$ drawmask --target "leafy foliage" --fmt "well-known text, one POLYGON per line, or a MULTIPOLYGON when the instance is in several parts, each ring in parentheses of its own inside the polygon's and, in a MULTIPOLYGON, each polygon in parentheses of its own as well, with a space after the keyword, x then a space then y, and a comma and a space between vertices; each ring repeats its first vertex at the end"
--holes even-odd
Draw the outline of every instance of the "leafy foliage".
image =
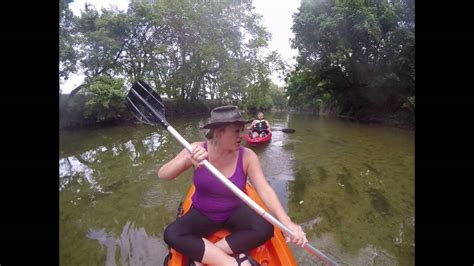
POLYGON ((93 79, 85 90, 86 91, 85 95, 86 99, 84 115, 88 119, 94 119, 97 121, 104 121, 114 119, 120 117, 120 115, 125 109, 125 99, 126 95, 125 93, 123 79, 112 78, 108 76, 104 75, 93 79))
POLYGON ((76 50, 77 68, 82 70, 86 76, 85 82, 70 94, 73 95, 90 85, 98 77, 106 75, 113 77, 122 77, 129 83, 142 79, 149 82, 156 87, 159 92, 182 102, 198 103, 205 99, 209 99, 224 103, 239 103, 248 100, 255 100, 253 96, 264 97, 256 99, 258 105, 267 108, 272 105, 267 80, 272 70, 282 66, 281 60, 275 52, 266 55, 263 50, 267 45, 270 35, 260 23, 261 17, 253 12, 251 0, 237 1, 228 0, 218 1, 180 1, 162 0, 152 4, 142 1, 133 1, 126 12, 109 9, 96 10, 93 6, 88 5, 79 17, 75 18, 70 33, 77 42, 64 42, 66 48, 76 50))
POLYGON ((325 106, 338 109, 338 113, 362 117, 372 113, 382 112, 391 113, 399 111, 406 99, 414 95, 414 30, 413 1, 405 0, 400 1, 374 0, 309 1, 303 0, 298 12, 294 15, 293 31, 295 35, 291 45, 299 50, 297 69, 287 76, 288 83, 287 93, 290 98, 289 103, 292 106, 316 108, 320 103, 325 106))
POLYGON ((248 90, 248 98, 246 101, 246 108, 252 112, 259 110, 267 110, 272 107, 273 103, 270 93, 270 80, 266 78, 263 82, 252 85, 248 90))
POLYGON ((271 83, 270 86, 270 93, 273 104, 273 106, 277 108, 278 109, 283 109, 287 108, 288 104, 288 102, 286 98, 285 92, 283 88, 279 87, 275 84, 271 83))
POLYGON ((74 47, 75 47, 77 41, 74 36, 75 30, 75 18, 73 14, 69 8, 68 9, 68 4, 74 0, 60 0, 59 5, 60 3, 59 18, 60 23, 59 34, 59 44, 60 60, 59 77, 63 79, 68 79, 70 73, 76 72, 77 52, 74 47))

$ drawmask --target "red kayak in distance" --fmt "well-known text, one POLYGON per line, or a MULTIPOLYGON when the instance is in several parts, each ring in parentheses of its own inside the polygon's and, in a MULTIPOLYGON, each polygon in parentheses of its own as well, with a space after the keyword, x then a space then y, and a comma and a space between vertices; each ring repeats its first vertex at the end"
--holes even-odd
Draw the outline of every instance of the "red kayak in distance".
POLYGON ((252 138, 250 136, 251 132, 249 129, 245 135, 246 140, 249 144, 254 146, 255 145, 262 144, 260 143, 265 143, 270 141, 272 137, 272 135, 271 131, 264 137, 256 136, 258 137, 252 138))

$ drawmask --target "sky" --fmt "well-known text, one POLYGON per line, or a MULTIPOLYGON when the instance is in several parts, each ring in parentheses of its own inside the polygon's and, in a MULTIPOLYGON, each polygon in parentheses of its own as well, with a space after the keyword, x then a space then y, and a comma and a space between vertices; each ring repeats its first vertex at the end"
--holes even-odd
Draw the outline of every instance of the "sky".
MULTIPOLYGON (((300 0, 253 0, 253 5, 255 8, 255 12, 262 15, 262 23, 272 35, 272 39, 269 43, 269 49, 278 51, 283 59, 293 66, 296 62, 294 58, 297 54, 297 50, 291 49, 289 39, 295 37, 291 31, 292 21, 292 16, 297 10, 300 4, 300 0)), ((93 5, 99 10, 102 8, 110 8, 112 5, 124 11, 128 8, 129 0, 75 0, 68 5, 75 15, 79 16, 84 7, 86 2, 93 5)), ((68 93, 83 82, 84 76, 80 74, 75 74, 70 76, 68 80, 60 84, 61 92, 68 93)), ((280 86, 284 86, 284 81, 279 79, 275 73, 271 78, 273 82, 280 86)))

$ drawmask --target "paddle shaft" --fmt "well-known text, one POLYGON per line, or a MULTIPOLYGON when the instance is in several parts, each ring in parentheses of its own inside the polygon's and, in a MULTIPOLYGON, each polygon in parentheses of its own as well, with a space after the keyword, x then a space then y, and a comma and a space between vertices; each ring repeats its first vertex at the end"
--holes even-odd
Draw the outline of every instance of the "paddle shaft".
MULTIPOLYGON (((288 235, 293 235, 292 231, 258 205, 248 196, 241 190, 237 187, 216 168, 207 160, 203 160, 203 164, 211 173, 237 196, 256 212, 269 222, 279 228, 288 235)), ((333 265, 338 265, 333 260, 311 245, 312 244, 307 243, 304 245, 304 249, 310 253, 328 262, 333 265)), ((185 139, 170 125, 165 128, 190 152, 192 152, 192 147, 190 143, 185 139)))
POLYGON ((295 131, 294 129, 288 128, 272 128, 271 131, 281 131, 285 133, 294 133, 295 131))

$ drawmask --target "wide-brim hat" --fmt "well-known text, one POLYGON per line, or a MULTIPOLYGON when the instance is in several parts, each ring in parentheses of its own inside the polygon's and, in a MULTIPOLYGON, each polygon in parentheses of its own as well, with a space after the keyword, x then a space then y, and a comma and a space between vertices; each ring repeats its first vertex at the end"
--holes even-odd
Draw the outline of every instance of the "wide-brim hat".
POLYGON ((237 106, 227 105, 229 106, 223 106, 215 108, 211 111, 211 116, 207 123, 200 129, 210 129, 220 127, 228 124, 235 123, 239 123, 246 124, 252 122, 252 120, 245 120, 242 116, 237 106))

